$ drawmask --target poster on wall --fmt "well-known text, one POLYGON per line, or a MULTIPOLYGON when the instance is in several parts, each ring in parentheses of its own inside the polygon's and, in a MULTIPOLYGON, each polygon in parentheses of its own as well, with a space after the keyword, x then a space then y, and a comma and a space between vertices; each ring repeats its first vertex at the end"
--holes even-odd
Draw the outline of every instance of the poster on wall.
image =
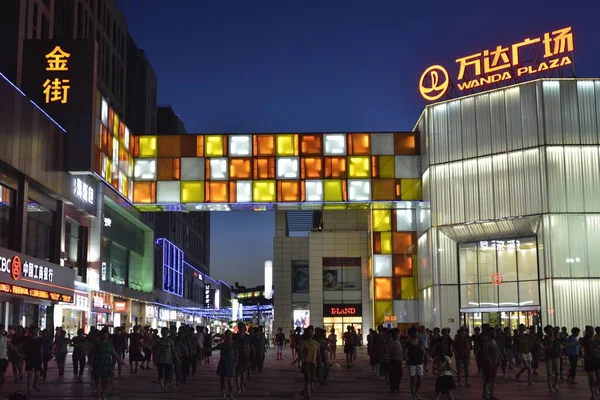
POLYGON ((294 310, 293 312, 294 324, 295 327, 299 327, 302 329, 304 329, 310 325, 310 311, 308 310, 294 310))
POLYGON ((292 274, 293 272, 292 283, 292 288, 294 293, 309 293, 309 267, 307 262, 293 262, 292 268, 293 266, 292 274))
POLYGON ((344 266, 342 267, 324 267, 323 272, 323 291, 361 290, 361 267, 356 267, 344 266))

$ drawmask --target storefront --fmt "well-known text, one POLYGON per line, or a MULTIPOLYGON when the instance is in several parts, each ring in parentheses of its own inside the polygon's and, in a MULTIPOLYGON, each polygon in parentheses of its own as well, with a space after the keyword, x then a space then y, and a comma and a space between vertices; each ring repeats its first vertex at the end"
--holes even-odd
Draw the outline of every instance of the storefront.
POLYGON ((362 326, 363 322, 362 315, 362 305, 359 303, 355 304, 346 303, 342 304, 326 304, 323 306, 324 328, 328 333, 334 328, 338 336, 347 331, 347 326, 352 326, 356 331, 360 330, 363 331, 362 326))
POLYGON ((163 307, 160 307, 158 311, 158 321, 157 323, 159 328, 165 327, 169 327, 173 324, 176 324, 177 320, 177 312, 175 309, 171 309, 163 307))
POLYGON ((82 291, 76 289, 74 293, 74 300, 72 304, 64 303, 59 303, 61 304, 55 307, 55 316, 59 307, 62 309, 62 318, 60 324, 67 333, 68 338, 76 336, 78 329, 84 329, 87 333, 88 327, 88 321, 90 314, 90 308, 89 293, 82 291))
POLYGON ((159 309, 156 305, 146 304, 145 307, 145 321, 143 325, 145 326, 149 326, 153 329, 157 329, 159 325, 158 326, 159 314, 159 309))
POLYGON ((131 300, 130 305, 131 305, 129 315, 129 326, 127 327, 132 327, 137 325, 141 325, 144 319, 143 317, 142 310, 144 309, 144 305, 141 303, 137 301, 133 300, 131 300))
POLYGON ((126 299, 113 297, 114 298, 113 305, 113 327, 123 327, 127 332, 128 330, 127 322, 128 320, 127 316, 129 308, 128 305, 129 302, 126 299))
POLYGON ((103 292, 98 292, 94 291, 92 294, 92 300, 91 317, 89 322, 91 326, 94 326, 99 329, 106 327, 112 328, 114 326, 112 314, 113 312, 113 297, 111 294, 103 292))

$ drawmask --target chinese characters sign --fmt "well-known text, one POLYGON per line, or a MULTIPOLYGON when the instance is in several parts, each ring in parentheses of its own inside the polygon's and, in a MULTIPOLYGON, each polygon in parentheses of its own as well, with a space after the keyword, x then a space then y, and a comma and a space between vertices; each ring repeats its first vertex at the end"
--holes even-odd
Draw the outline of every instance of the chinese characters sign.
MULTIPOLYGON (((458 71, 456 81, 456 88, 460 91, 468 91, 488 87, 495 84, 521 81, 529 75, 534 75, 572 64, 572 53, 574 49, 573 33, 571 26, 545 33, 541 37, 531 38, 526 38, 519 42, 508 46, 499 45, 494 48, 485 50, 457 59, 458 71)), ((450 87, 450 76, 447 69, 440 65, 433 65, 426 69, 422 75, 419 84, 419 89, 423 98, 429 101, 435 101, 445 95, 450 87)))
POLYGON ((520 240, 492 240, 491 242, 485 241, 480 241, 479 245, 481 249, 491 249, 501 251, 508 250, 506 251, 515 250, 520 250, 521 243, 520 240))
POLYGON ((210 309, 212 305, 211 298, 211 285, 209 284, 205 284, 204 287, 204 307, 208 309, 209 307, 210 309))
POLYGON ((43 299, 57 302, 72 303, 73 301, 73 296, 64 294, 62 294, 51 291, 35 289, 32 289, 20 286, 10 284, 0 283, 0 292, 31 297, 43 299))
POLYGON ((18 280, 21 278, 25 278, 52 283, 53 281, 53 268, 51 267, 39 265, 33 262, 27 261, 21 261, 21 256, 16 255, 11 258, 0 256, 0 273, 10 274, 13 280, 18 280))
POLYGON ((45 55, 47 62, 46 71, 51 71, 56 73, 56 76, 46 79, 43 85, 45 98, 45 104, 59 102, 65 105, 68 101, 68 95, 70 87, 70 79, 66 79, 61 76, 62 75, 69 70, 68 65, 68 59, 72 55, 62 50, 61 46, 56 46, 51 52, 45 55))
POLYGON ((93 205, 94 203, 94 191, 93 187, 89 185, 79 178, 73 178, 73 195, 86 203, 93 205))

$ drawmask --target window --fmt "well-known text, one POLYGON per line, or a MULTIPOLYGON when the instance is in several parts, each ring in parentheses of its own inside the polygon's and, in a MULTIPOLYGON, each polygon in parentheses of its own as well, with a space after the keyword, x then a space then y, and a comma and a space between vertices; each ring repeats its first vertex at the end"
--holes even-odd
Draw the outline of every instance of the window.
POLYGON ((65 242, 66 264, 72 267, 78 267, 82 257, 82 254, 80 242, 81 227, 78 223, 69 219, 66 219, 65 224, 65 242))
MULTIPOLYGON (((362 275, 361 274, 361 258, 323 258, 323 279, 324 303, 356 303, 361 302, 362 275)), ((391 295, 391 282, 390 284, 390 297, 391 295)))
POLYGON ((29 199, 27 210, 27 227, 26 254, 44 260, 50 260, 51 254, 51 246, 53 234, 53 225, 54 213, 43 206, 29 199))
POLYGON ((308 261, 292 261, 292 293, 309 293, 309 265, 308 261))
POLYGON ((4 186, 0 185, 0 247, 9 248, 10 246, 12 237, 14 233, 14 215, 15 209, 14 207, 15 195, 14 191, 4 186))

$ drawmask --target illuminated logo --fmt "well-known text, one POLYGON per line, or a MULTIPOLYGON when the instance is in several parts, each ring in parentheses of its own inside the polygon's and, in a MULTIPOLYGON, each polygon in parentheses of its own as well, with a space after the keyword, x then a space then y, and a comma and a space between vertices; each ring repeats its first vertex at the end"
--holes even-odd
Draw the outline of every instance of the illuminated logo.
POLYGON ((22 266, 20 257, 18 256, 14 256, 11 263, 11 274, 13 279, 18 281, 21 275, 21 266, 22 266))
MULTIPOLYGON (((526 38, 519 42, 508 46, 497 45, 495 48, 484 50, 455 60, 458 65, 458 72, 456 80, 456 88, 460 91, 470 91, 496 84, 521 81, 529 75, 539 76, 545 72, 572 64, 572 53, 574 49, 574 40, 571 26, 545 33, 537 38, 526 38)), ((440 99, 446 92, 449 86, 447 69, 439 65, 433 65, 426 69, 421 77, 419 85, 421 96, 430 102, 440 99)))
MULTIPOLYGON (((53 77, 45 80, 44 84, 42 85, 44 89, 43 92, 45 96, 45 103, 59 102, 65 105, 68 101, 69 88, 71 88, 69 79, 64 79, 57 77, 53 77)), ((60 46, 56 46, 51 52, 45 55, 48 64, 45 71, 62 72, 70 71, 67 64, 71 54, 62 50, 60 46)))
POLYGON ((449 76, 447 70, 443 67, 439 65, 433 65, 426 69, 422 75, 419 84, 419 89, 422 96, 427 100, 434 101, 442 97, 447 91, 449 84, 449 76))
POLYGON ((331 314, 334 315, 356 315, 357 311, 356 308, 352 307, 331 307, 331 314))
POLYGON ((495 286, 500 286, 503 282, 503 278, 501 274, 499 273, 493 273, 491 277, 491 283, 495 286))

